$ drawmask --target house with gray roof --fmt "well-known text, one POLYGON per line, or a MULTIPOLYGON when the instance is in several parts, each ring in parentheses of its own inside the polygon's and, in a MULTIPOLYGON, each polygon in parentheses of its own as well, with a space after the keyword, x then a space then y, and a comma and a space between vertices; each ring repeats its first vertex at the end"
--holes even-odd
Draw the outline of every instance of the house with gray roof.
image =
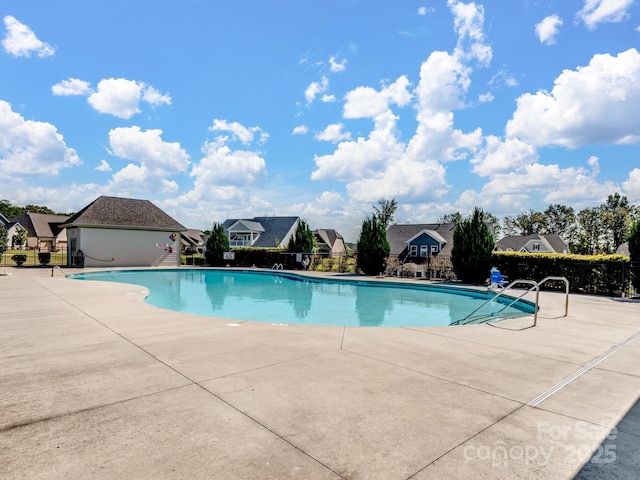
POLYGON ((180 255, 181 234, 186 228, 148 200, 101 196, 71 217, 62 225, 67 231, 69 261, 70 265, 79 264, 89 267, 112 266, 179 266, 181 262, 180 255))
POLYGON ((453 231, 456 225, 452 223, 445 224, 398 224, 390 225, 387 230, 387 240, 390 246, 390 253, 389 257, 397 259, 402 263, 412 262, 413 263, 424 263, 428 257, 450 257, 453 244, 453 231))
POLYGON ((313 232, 317 247, 317 252, 324 255, 328 255, 332 257, 344 257, 346 254, 346 246, 342 235, 333 229, 315 229, 313 232))
POLYGON ((239 247, 274 248, 286 248, 295 233, 297 226, 300 221, 300 217, 289 216, 283 217, 270 216, 272 217, 256 217, 249 219, 228 219, 224 221, 222 225, 228 237, 230 248, 239 247))
MULTIPOLYGON (((26 212, 12 219, 12 224, 18 224, 27 231, 27 247, 42 252, 50 252, 65 251, 67 247, 67 242, 66 233, 62 225, 68 220, 69 216, 63 215, 46 214, 26 212)), ((13 229, 17 231, 17 227, 13 225, 13 229)))
POLYGON ((630 258, 629 242, 626 242, 622 244, 616 249, 616 254, 621 255, 623 255, 630 258))
POLYGON ((559 235, 555 234, 533 234, 524 236, 505 236, 496 243, 497 250, 502 251, 510 251, 534 253, 568 253, 569 249, 567 243, 563 241, 559 235))

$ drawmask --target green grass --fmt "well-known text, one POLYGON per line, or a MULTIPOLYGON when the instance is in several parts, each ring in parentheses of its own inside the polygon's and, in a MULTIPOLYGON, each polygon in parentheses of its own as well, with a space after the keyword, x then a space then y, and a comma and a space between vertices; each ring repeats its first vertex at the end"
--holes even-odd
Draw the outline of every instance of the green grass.
MULTIPOLYGON (((4 258, 2 262, 3 265, 12 266, 16 266, 15 262, 10 258, 14 255, 24 255, 28 258, 24 264, 26 266, 40 265, 38 257, 38 252, 34 250, 7 250, 4 255, 4 258)), ((66 265, 66 260, 67 256, 66 253, 58 252, 51 252, 51 259, 48 265, 66 265)))

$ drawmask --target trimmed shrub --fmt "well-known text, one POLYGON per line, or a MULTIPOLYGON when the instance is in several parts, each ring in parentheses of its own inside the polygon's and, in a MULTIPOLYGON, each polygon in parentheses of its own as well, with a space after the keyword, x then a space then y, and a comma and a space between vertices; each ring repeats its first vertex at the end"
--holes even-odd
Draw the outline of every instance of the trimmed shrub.
MULTIPOLYGON (((528 279, 539 281, 548 276, 561 276, 566 278, 569 282, 571 292, 600 295, 620 296, 629 289, 630 281, 630 262, 627 257, 620 255, 582 255, 539 253, 509 252, 494 252, 491 259, 492 265, 496 267, 511 280, 522 279, 528 279)), ((564 289, 564 284, 560 281, 547 284, 542 288, 559 289, 564 289)))
POLYGON ((26 261, 27 259, 27 255, 21 254, 16 254, 12 256, 11 259, 13 261, 19 266, 23 265, 26 261))
POLYGON ((43 265, 47 265, 50 263, 51 259, 51 253, 47 252, 39 252, 38 255, 38 259, 40 264, 43 265))

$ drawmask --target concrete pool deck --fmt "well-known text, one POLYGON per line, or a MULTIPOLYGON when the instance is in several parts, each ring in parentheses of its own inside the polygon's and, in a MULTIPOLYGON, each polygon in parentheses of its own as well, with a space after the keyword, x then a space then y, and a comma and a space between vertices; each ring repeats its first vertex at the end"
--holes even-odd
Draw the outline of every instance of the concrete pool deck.
POLYGON ((0 479, 130 478, 135 479, 259 479, 511 479, 636 478, 640 467, 640 304, 601 297, 570 295, 569 316, 563 318, 564 294, 541 292, 538 327, 522 329, 531 319, 508 320, 496 324, 453 327, 385 328, 308 326, 245 322, 170 312, 146 304, 144 287, 111 283, 74 281, 48 268, 7 268, 8 276, 0 276, 0 479))

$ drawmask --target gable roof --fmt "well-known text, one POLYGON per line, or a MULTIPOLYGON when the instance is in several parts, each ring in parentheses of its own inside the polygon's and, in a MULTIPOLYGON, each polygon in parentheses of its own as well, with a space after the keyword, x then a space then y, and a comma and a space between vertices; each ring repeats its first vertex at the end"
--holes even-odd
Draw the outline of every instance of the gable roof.
POLYGON ((499 250, 511 251, 520 251, 531 241, 539 241, 547 246, 550 251, 557 253, 562 253, 568 250, 567 245, 558 234, 530 234, 532 235, 520 236, 506 236, 499 240, 496 244, 499 250))
POLYGON ((626 242, 622 244, 616 249, 616 254, 623 255, 630 257, 629 244, 629 242, 626 242))
POLYGON ((0 223, 5 226, 9 223, 9 221, 1 212, 0 214, 0 223))
POLYGON ((27 232, 27 237, 48 238, 55 238, 64 227, 60 226, 68 221, 69 216, 65 215, 60 215, 36 213, 26 212, 12 219, 12 223, 19 223, 27 232))
POLYGON ((185 231, 186 228, 148 200, 144 200, 105 196, 101 196, 75 214, 65 223, 63 227, 89 227, 135 229, 146 229, 176 231, 185 231))
POLYGON ((449 223, 445 224, 398 224, 390 225, 387 230, 387 237, 390 247, 390 257, 399 257, 407 248, 407 244, 408 240, 413 238, 422 232, 426 230, 434 233, 441 237, 445 242, 442 249, 438 254, 444 256, 450 256, 453 243, 453 231, 455 227, 455 223, 449 223))
POLYGON ((250 226, 255 227, 254 231, 261 231, 261 233, 253 245, 254 247, 271 248, 279 246, 288 236, 299 218, 294 216, 282 217, 271 216, 273 217, 255 217, 251 219, 228 219, 222 224, 226 232, 230 227, 234 226, 237 222, 242 221, 245 226, 250 226))
POLYGON ((181 233, 181 240, 183 244, 190 245, 195 247, 204 245, 205 241, 205 234, 201 230, 193 229, 189 229, 181 233))
POLYGON ((327 245, 332 248, 338 239, 343 239, 342 235, 337 232, 336 230, 332 229, 317 229, 313 232, 318 241, 327 245))
POLYGON ((239 219, 225 229, 232 231, 238 231, 243 232, 247 230, 254 232, 264 232, 265 230, 263 226, 257 221, 243 219, 239 219))
POLYGON ((407 239, 407 243, 409 243, 418 238, 422 235, 425 234, 429 236, 438 242, 443 245, 448 242, 447 241, 447 240, 434 230, 425 229, 412 236, 411 238, 407 239))

